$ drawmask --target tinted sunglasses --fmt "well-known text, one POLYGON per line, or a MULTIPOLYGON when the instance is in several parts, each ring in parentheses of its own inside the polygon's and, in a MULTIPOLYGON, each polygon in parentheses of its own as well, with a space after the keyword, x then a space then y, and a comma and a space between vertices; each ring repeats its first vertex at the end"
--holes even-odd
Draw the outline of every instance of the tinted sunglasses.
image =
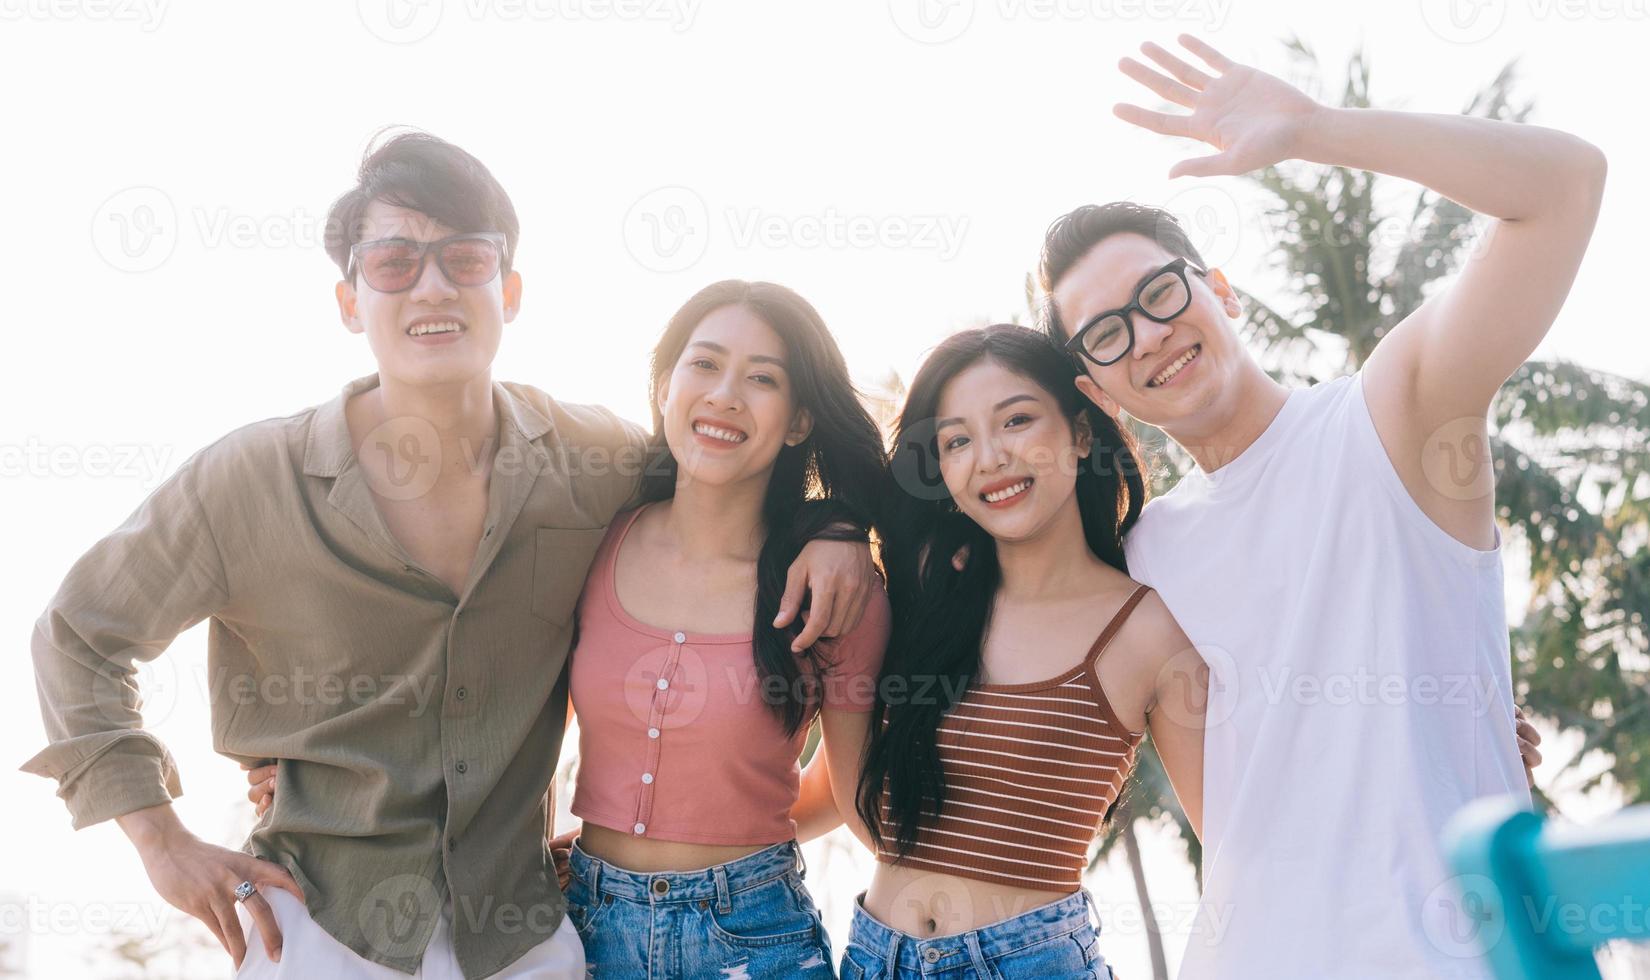
POLYGON ((500 272, 506 239, 502 233, 480 232, 456 235, 428 242, 394 238, 357 243, 351 247, 351 274, 358 271, 369 286, 381 293, 401 292, 412 288, 422 276, 427 258, 433 254, 438 268, 452 285, 461 287, 482 285, 493 280, 500 272))

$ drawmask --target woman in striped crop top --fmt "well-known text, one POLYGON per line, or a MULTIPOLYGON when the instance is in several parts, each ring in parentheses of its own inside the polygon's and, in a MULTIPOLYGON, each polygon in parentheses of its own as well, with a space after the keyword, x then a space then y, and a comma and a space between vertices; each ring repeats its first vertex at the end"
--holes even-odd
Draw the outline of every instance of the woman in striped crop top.
POLYGON ((878 855, 874 880, 857 899, 841 977, 1109 977, 1080 876, 1106 810, 1117 799, 1147 729, 1194 828, 1200 826, 1203 708, 1208 670, 1157 595, 1128 578, 1120 539, 1143 505, 1144 491, 1134 445, 1115 420, 1086 401, 1074 385, 1075 367, 1043 334, 1023 327, 1004 324, 954 335, 930 354, 913 381, 896 433, 882 532, 895 622, 850 825, 878 855))

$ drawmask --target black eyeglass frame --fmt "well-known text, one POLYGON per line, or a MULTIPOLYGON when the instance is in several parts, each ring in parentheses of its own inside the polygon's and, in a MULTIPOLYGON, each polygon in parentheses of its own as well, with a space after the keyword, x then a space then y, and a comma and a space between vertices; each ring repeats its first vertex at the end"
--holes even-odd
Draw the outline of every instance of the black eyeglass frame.
POLYGON ((1180 257, 1142 278, 1136 288, 1130 302, 1123 307, 1101 312, 1089 318, 1063 346, 1067 354, 1078 355, 1099 366, 1108 366, 1124 359, 1132 349, 1135 339, 1131 312, 1136 311, 1153 322, 1167 322, 1182 314, 1191 305, 1192 291, 1186 273, 1188 269, 1200 276, 1207 277, 1206 271, 1190 263, 1188 259, 1180 257), (1170 271, 1180 278, 1185 291, 1187 301, 1173 313, 1160 316, 1151 314, 1141 305, 1140 300, 1146 288, 1170 271), (1127 343, 1119 355, 1103 361, 1091 353, 1083 342, 1084 335, 1112 316, 1121 317, 1127 332, 1127 343))
POLYGON ((366 277, 359 260, 360 252, 369 247, 392 244, 418 246, 418 268, 408 285, 399 289, 386 290, 373 286, 374 290, 381 293, 395 293, 407 291, 415 287, 422 277, 428 257, 434 252, 438 269, 447 280, 456 287, 462 288, 447 269, 442 253, 445 246, 453 242, 480 240, 490 243, 497 249, 499 261, 493 276, 473 286, 485 285, 497 277, 506 266, 507 237, 501 232, 472 232, 459 234, 427 242, 395 237, 355 243, 350 248, 350 261, 346 278, 352 281, 357 274, 366 277))

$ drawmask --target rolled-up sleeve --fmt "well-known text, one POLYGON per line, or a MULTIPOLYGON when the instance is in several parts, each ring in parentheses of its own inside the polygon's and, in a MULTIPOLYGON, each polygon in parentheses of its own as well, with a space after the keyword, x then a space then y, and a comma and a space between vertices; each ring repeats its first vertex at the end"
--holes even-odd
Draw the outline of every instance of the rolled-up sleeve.
POLYGON ((55 779, 77 830, 138 809, 168 802, 182 793, 173 758, 159 739, 142 728, 141 695, 136 682, 136 664, 158 658, 177 635, 213 613, 228 600, 224 567, 199 498, 197 455, 154 491, 128 520, 77 561, 33 629, 32 650, 39 697, 49 745, 22 766, 23 771, 55 779))

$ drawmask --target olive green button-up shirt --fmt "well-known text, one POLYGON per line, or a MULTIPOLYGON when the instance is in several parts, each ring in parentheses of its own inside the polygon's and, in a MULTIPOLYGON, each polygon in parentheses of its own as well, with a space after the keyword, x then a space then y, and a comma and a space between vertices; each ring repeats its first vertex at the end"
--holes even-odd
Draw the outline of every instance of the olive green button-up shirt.
POLYGON ((604 409, 560 404, 527 385, 494 383, 499 422, 483 537, 462 595, 417 565, 387 531, 351 446, 345 400, 378 384, 376 375, 355 381, 322 407, 245 426, 195 454, 126 521, 75 564, 34 630, 33 653, 49 744, 23 768, 58 780, 76 829, 175 798, 182 791, 171 755, 143 726, 133 663, 158 657, 180 632, 207 618, 213 747, 239 762, 278 760, 278 794, 243 849, 287 868, 302 885, 314 920, 358 955, 410 974, 417 970, 442 908, 449 903, 457 958, 466 977, 484 977, 506 966, 557 930, 566 907, 543 842, 544 802, 563 739, 571 619, 587 568, 613 515, 632 500, 642 467, 644 434, 604 409))

